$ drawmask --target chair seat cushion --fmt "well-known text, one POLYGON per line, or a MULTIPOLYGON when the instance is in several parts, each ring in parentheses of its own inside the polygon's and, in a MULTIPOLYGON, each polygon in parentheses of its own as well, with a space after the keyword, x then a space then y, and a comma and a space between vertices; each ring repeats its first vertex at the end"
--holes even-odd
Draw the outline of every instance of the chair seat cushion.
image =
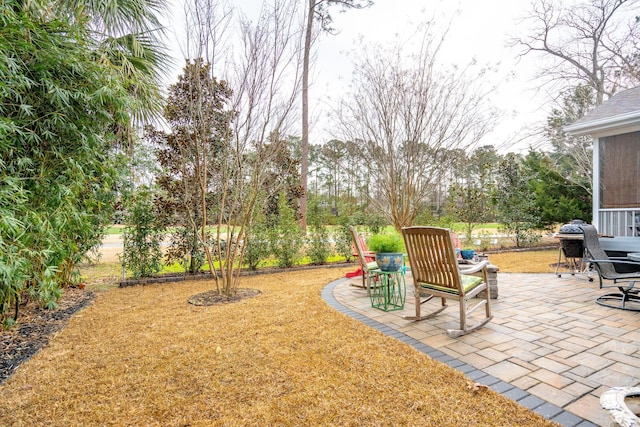
MULTIPOLYGON (((461 274, 462 286, 466 294, 472 290, 483 282, 483 278, 475 276, 461 274)), ((432 289, 444 292, 447 292, 455 295, 459 294, 458 290, 441 286, 425 283, 420 282, 420 286, 426 289, 432 289)))
POLYGON ((376 270, 379 268, 377 263, 374 261, 370 262, 369 261, 366 265, 366 269, 367 271, 376 270))

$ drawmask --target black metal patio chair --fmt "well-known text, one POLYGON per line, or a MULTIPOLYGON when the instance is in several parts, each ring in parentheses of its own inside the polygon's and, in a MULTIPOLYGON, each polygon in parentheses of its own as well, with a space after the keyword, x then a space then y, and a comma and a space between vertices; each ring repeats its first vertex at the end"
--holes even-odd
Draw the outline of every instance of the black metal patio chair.
POLYGON ((616 257, 609 257, 600 245, 597 230, 593 225, 584 225, 582 227, 584 238, 584 244, 588 257, 587 261, 594 267, 599 277, 599 285, 601 289, 612 287, 616 287, 619 292, 612 292, 604 294, 596 299, 597 304, 608 307, 632 311, 640 311, 640 288, 635 286, 635 282, 640 282, 640 263, 631 261, 626 258, 616 257), (608 280, 613 281, 613 285, 605 285, 603 280, 608 280), (629 270, 634 270, 631 272, 620 272, 624 269, 629 270), (623 281, 627 284, 618 283, 623 281))

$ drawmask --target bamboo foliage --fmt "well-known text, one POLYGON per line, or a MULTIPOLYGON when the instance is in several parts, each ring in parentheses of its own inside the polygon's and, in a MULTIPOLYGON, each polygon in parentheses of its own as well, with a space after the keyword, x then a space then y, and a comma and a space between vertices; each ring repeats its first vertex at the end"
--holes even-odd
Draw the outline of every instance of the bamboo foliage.
POLYGON ((126 123, 132 99, 119 75, 95 61, 93 41, 84 22, 73 20, 71 14, 57 13, 41 3, 32 3, 29 7, 6 3, 0 6, 3 24, 0 28, 0 137, 0 193, 3 219, 0 228, 0 271, 3 280, 0 286, 0 316, 4 316, 11 305, 15 306, 14 321, 21 298, 32 298, 49 307, 54 306, 61 286, 72 283, 75 268, 90 248, 99 244, 105 224, 110 221, 115 174, 109 151, 116 138, 113 129, 126 123))

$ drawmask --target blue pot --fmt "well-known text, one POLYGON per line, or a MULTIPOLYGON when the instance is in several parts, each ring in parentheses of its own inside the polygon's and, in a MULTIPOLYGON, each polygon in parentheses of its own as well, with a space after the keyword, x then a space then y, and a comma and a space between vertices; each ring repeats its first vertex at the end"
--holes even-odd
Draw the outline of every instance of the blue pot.
POLYGON ((397 271, 403 266, 404 262, 404 255, 401 253, 376 253, 376 262, 382 271, 397 271))
POLYGON ((470 260, 474 258, 475 254, 475 250, 461 250, 461 254, 462 258, 466 260, 470 260))

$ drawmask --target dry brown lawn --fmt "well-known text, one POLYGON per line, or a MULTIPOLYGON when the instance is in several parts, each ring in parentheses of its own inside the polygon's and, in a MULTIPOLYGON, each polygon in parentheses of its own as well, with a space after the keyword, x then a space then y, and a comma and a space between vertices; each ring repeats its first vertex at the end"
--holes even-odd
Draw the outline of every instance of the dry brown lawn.
MULTIPOLYGON (((491 263, 499 267, 500 272, 521 273, 553 273, 555 270, 555 265, 558 261, 558 249, 552 249, 548 250, 522 251, 507 251, 488 255, 491 263)), ((564 273, 567 269, 561 269, 564 273)))
POLYGON ((319 294, 330 280, 343 276, 346 270, 319 269, 242 278, 242 287, 259 289, 259 296, 233 303, 204 307, 187 304, 189 296, 212 289, 213 282, 185 282, 100 290, 94 303, 77 314, 59 334, 0 387, 0 424, 16 426, 74 426, 78 425, 151 426, 339 425, 484 426, 541 426, 553 424, 487 388, 474 392, 463 374, 328 307, 319 294))

